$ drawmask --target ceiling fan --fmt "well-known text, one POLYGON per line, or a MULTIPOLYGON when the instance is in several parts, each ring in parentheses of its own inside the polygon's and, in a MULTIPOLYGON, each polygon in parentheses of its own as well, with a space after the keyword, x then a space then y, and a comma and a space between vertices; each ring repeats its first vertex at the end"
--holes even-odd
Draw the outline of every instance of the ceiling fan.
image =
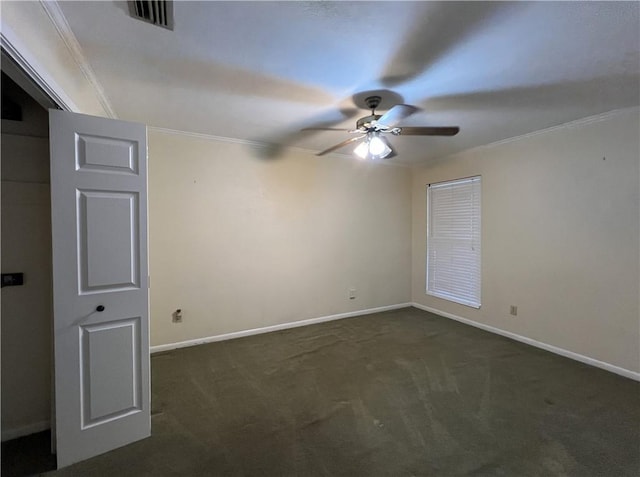
POLYGON ((357 135, 318 153, 318 156, 324 155, 350 144, 360 142, 358 146, 354 149, 354 153, 362 159, 381 159, 394 157, 395 152, 384 134, 391 134, 396 136, 405 135, 442 136, 455 136, 459 131, 459 127, 402 127, 396 126, 399 122, 418 111, 416 107, 404 104, 397 104, 382 115, 375 114, 375 110, 381 102, 381 96, 370 96, 365 99, 365 103, 371 110, 371 115, 363 117, 357 120, 355 129, 311 127, 302 129, 302 131, 344 131, 357 135))

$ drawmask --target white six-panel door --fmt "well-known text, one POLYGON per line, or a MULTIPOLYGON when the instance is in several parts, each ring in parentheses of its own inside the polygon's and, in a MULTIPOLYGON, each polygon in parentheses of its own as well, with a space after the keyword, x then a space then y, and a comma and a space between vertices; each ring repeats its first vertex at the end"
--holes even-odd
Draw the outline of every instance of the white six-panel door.
POLYGON ((146 437, 150 435, 149 344, 147 230, 147 158, 146 127, 140 124, 50 110, 50 126, 55 364, 55 432, 58 466, 63 467, 146 437))

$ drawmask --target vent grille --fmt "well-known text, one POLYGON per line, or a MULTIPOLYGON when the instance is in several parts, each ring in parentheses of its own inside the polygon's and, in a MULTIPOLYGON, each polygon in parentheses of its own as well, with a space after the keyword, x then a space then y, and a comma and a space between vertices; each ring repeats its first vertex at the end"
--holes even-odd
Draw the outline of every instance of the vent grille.
POLYGON ((136 0, 128 2, 131 16, 140 20, 172 30, 173 30, 173 0, 136 0))

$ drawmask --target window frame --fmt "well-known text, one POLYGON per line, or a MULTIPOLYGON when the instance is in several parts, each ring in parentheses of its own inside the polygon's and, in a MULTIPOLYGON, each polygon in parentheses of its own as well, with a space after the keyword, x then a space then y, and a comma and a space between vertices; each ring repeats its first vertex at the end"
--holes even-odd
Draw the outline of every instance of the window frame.
POLYGON ((427 234, 426 238, 425 283, 425 290, 427 295, 439 298, 476 309, 481 309, 482 293, 481 267, 482 263, 481 245, 482 191, 482 175, 477 175, 463 178, 430 183, 426 187, 427 208, 426 215, 427 234), (430 272, 431 240, 433 224, 432 197, 433 191, 438 189, 465 183, 477 183, 478 191, 473 193, 477 193, 477 204, 473 203, 469 206, 477 211, 470 211, 472 221, 470 242, 476 259, 476 271, 469 270, 476 282, 471 288, 476 289, 477 293, 472 293, 473 297, 469 295, 460 296, 451 291, 446 292, 430 289, 430 272), (477 220, 477 228, 474 226, 477 220), (477 216, 472 215, 477 212, 477 216))

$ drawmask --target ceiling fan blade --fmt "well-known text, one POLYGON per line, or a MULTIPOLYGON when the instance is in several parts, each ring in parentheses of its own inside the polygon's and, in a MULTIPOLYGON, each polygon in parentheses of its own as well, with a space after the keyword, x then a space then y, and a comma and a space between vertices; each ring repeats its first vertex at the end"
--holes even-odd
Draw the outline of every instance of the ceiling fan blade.
POLYGON ((378 119, 377 123, 389 127, 393 127, 402 120, 418 111, 416 107, 404 104, 399 104, 394 106, 388 111, 384 114, 378 119))
POLYGON ((328 153, 343 147, 349 144, 360 140, 365 138, 367 136, 365 135, 361 135, 363 136, 354 137, 346 140, 327 149, 321 152, 316 154, 318 156, 324 155, 328 153))
POLYGON ((459 132, 460 128, 458 127, 401 127, 400 130, 399 135, 413 135, 436 136, 454 136, 459 132))
POLYGON ((414 24, 406 29, 404 39, 399 43, 395 54, 391 55, 382 73, 382 85, 395 87, 405 82, 413 80, 428 70, 438 61, 449 57, 456 48, 468 41, 493 21, 513 9, 527 7, 522 4, 511 8, 511 4, 521 2, 420 2, 420 8, 416 8, 412 18, 414 24))
POLYGON ((341 131, 343 132, 350 131, 350 129, 342 128, 319 127, 318 127, 309 127, 301 129, 301 131, 341 131))

